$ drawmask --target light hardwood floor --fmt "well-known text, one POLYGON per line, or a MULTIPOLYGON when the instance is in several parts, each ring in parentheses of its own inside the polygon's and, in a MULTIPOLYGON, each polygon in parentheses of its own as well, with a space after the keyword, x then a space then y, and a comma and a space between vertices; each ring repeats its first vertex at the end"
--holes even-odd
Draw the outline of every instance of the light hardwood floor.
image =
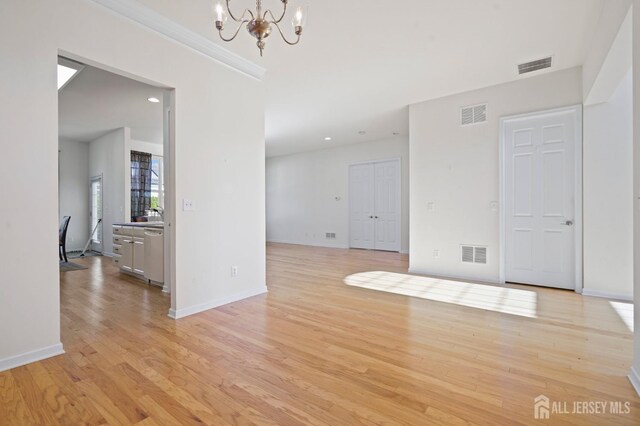
POLYGON ((487 309, 445 303, 348 286, 344 280, 354 274, 374 271, 407 272, 407 256, 398 254, 270 244, 268 248, 268 293, 177 321, 168 318, 169 297, 133 279, 121 276, 106 257, 79 260, 90 269, 61 274, 62 338, 67 354, 0 373, 0 424, 248 424, 368 424, 541 424, 533 418, 533 399, 542 393, 554 401, 566 401, 569 410, 575 401, 630 401, 630 415, 552 415, 549 424, 640 424, 640 401, 626 378, 632 357, 632 335, 608 300, 582 297, 571 292, 512 285, 508 287, 525 291, 534 301, 534 315, 524 316, 496 312, 495 305, 486 301, 487 309))

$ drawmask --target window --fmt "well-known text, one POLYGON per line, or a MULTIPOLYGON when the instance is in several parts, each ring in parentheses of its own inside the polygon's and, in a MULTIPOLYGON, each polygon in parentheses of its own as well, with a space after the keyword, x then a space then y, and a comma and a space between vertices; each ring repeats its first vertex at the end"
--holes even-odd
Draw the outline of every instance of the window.
POLYGON ((151 190, 151 209, 158 208, 158 207, 163 208, 164 206, 164 187, 163 164, 163 157, 154 155, 152 158, 152 167, 151 190))

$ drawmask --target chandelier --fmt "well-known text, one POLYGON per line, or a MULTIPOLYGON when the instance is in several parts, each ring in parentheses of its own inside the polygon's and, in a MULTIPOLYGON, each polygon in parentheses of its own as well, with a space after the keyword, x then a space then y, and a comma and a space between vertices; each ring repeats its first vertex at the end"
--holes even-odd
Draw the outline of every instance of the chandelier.
POLYGON ((238 19, 231 11, 229 6, 230 0, 226 0, 226 9, 219 1, 215 6, 214 11, 216 19, 215 24, 221 38, 224 42, 229 42, 235 39, 243 25, 246 24, 247 32, 257 39, 257 46, 262 57, 265 46, 265 40, 271 33, 274 26, 276 28, 285 42, 290 45, 296 45, 300 40, 301 36, 306 20, 306 10, 301 6, 298 7, 292 19, 292 25, 297 38, 293 41, 288 40, 281 29, 280 24, 283 20, 287 12, 288 0, 281 0, 283 7, 282 13, 279 18, 275 17, 271 10, 262 11, 262 0, 256 0, 256 8, 255 13, 249 9, 245 9, 238 19), (225 27, 228 15, 231 19, 239 24, 237 28, 231 37, 225 38, 222 33, 225 27))

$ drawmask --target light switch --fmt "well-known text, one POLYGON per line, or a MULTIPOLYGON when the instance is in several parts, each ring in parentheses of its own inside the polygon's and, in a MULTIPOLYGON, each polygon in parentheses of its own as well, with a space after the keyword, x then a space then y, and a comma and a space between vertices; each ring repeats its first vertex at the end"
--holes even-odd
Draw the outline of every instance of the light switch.
POLYGON ((490 207, 492 211, 498 211, 498 202, 494 201, 490 203, 490 207))
POLYGON ((430 211, 434 211, 435 209, 435 203, 431 202, 430 201, 427 205, 427 210, 430 211))
POLYGON ((183 211, 195 211, 195 204, 193 200, 187 199, 183 199, 183 211))

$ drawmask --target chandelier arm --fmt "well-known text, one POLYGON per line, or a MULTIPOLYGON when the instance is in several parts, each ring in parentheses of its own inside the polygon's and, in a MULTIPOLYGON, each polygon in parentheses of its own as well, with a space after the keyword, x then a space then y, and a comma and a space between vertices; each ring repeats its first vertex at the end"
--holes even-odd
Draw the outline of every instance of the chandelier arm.
POLYGON ((238 21, 240 22, 235 32, 232 37, 228 38, 225 38, 222 34, 222 29, 218 29, 219 33, 221 39, 226 42, 229 42, 235 39, 243 25, 250 21, 247 20, 241 20, 243 21, 238 21))
POLYGON ((285 36, 283 32, 277 22, 272 22, 272 23, 278 30, 283 40, 289 45, 294 45, 298 44, 301 38, 301 34, 299 34, 297 35, 297 39, 293 42, 289 41, 285 36))
POLYGON ((273 20, 273 21, 270 22, 274 24, 279 24, 284 18, 286 14, 287 8, 287 2, 283 2, 284 5, 282 14, 279 19, 276 19, 271 10, 267 10, 264 15, 266 19, 266 15, 269 14, 273 20))
POLYGON ((230 3, 230 0, 226 0, 227 11, 229 15, 234 21, 239 22, 243 21, 245 14, 248 12, 252 19, 255 19, 253 14, 249 8, 245 9, 240 17, 240 19, 236 18, 231 11, 229 3, 230 3))

